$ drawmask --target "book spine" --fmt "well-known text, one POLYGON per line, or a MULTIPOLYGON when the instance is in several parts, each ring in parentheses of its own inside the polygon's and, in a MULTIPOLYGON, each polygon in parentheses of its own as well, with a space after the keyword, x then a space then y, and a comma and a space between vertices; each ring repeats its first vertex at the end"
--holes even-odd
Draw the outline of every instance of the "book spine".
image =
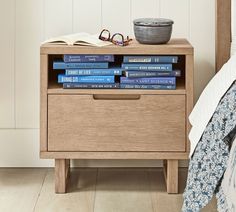
POLYGON ((90 68, 90 69, 94 68, 97 69, 108 68, 108 62, 94 63, 70 63, 58 62, 54 62, 53 64, 53 68, 54 70, 71 69, 90 68))
POLYGON ((148 78, 133 78, 121 77, 120 79, 120 83, 123 84, 149 84, 156 85, 154 84, 163 85, 175 85, 176 83, 176 78, 174 77, 164 77, 148 78))
POLYGON ((63 88, 68 89, 74 89, 78 88, 83 89, 112 89, 119 88, 119 84, 118 83, 106 84, 89 84, 73 83, 63 83, 63 88))
POLYGON ((125 63, 177 63, 178 61, 178 57, 176 56, 124 56, 123 61, 125 63))
POLYGON ((70 76, 62 75, 58 75, 58 83, 115 83, 115 81, 114 76, 81 76, 83 77, 77 76, 70 76))
POLYGON ((172 64, 144 64, 138 63, 140 64, 135 64, 123 63, 122 66, 123 69, 127 70, 131 70, 136 71, 134 70, 141 71, 172 71, 172 64))
POLYGON ((85 76, 91 76, 98 75, 107 76, 122 75, 122 69, 66 69, 65 71, 65 75, 76 76, 76 75, 85 76))
POLYGON ((180 77, 181 75, 181 71, 179 70, 176 70, 172 71, 154 71, 156 72, 152 71, 125 71, 125 76, 127 77, 131 77, 129 78, 134 77, 132 78, 139 77, 180 77))
POLYGON ((147 89, 162 90, 175 90, 176 88, 176 86, 174 85, 146 85, 130 84, 120 84, 120 88, 123 89, 147 89))
POLYGON ((66 54, 65 56, 64 54, 63 60, 64 58, 64 62, 68 63, 75 62, 114 62, 114 55, 74 55, 66 54))

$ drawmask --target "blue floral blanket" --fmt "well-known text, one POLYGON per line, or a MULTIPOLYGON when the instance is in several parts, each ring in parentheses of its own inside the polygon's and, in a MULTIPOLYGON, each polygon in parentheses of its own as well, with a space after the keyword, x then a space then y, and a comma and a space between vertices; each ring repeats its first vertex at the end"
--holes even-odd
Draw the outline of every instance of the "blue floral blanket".
POLYGON ((234 203, 230 202, 230 198, 228 198, 226 190, 228 191, 221 183, 226 170, 232 173, 231 177, 225 177, 223 182, 231 179, 231 181, 223 184, 231 187, 232 183, 235 186, 236 181, 232 180, 235 175, 235 161, 229 162, 230 151, 232 150, 233 157, 236 156, 234 153, 234 148, 230 148, 234 143, 234 139, 236 131, 235 129, 236 125, 236 81, 233 84, 223 97, 219 103, 201 138, 197 145, 195 151, 190 160, 189 167, 188 178, 186 188, 183 196, 184 200, 182 210, 184 212, 197 212, 207 205, 212 198, 214 194, 217 194, 218 202, 218 211, 233 211, 231 207, 235 207, 236 196, 234 199, 234 203), (232 165, 231 169, 229 163, 232 165))

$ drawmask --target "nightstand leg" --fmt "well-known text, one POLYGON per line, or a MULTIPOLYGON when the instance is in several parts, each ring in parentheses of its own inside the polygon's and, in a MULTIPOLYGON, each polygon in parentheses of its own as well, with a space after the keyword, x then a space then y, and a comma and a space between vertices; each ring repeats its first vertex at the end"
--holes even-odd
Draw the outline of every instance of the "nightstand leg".
POLYGON ((70 169, 70 160, 66 159, 55 159, 55 192, 58 193, 66 193, 67 180, 68 180, 70 169))
POLYGON ((178 193, 178 160, 165 160, 164 163, 164 173, 166 181, 167 189, 167 193, 171 194, 175 194, 178 193))

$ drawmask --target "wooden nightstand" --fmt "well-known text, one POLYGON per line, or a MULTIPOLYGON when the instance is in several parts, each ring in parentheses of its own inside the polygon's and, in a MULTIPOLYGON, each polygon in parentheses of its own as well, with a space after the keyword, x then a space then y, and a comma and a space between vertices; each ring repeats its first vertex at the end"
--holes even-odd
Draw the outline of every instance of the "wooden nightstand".
POLYGON ((66 193, 66 184, 70 166, 70 159, 161 159, 165 161, 165 173, 168 193, 178 193, 178 160, 183 159, 187 159, 189 150, 188 134, 190 127, 188 120, 188 116, 193 106, 193 47, 184 39, 175 39, 164 45, 142 45, 134 41, 128 47, 109 46, 100 48, 94 47, 69 46, 55 45, 43 45, 41 48, 41 105, 40 138, 40 154, 41 158, 55 159, 55 181, 57 193, 66 193), (103 90, 95 89, 64 89, 57 83, 57 77, 58 71, 52 70, 52 64, 54 59, 61 58, 65 54, 113 54, 117 57, 122 58, 122 55, 178 55, 179 61, 174 67, 182 71, 182 76, 177 79, 177 86, 176 90, 136 90, 114 89, 103 90))

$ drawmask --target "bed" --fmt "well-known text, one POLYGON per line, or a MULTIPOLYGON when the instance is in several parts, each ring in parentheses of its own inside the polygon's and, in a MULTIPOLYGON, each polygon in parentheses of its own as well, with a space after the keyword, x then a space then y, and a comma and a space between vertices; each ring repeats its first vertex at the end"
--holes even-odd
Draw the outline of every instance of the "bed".
POLYGON ((236 29, 235 25, 236 13, 236 0, 216 0, 216 74, 203 91, 192 112, 188 118, 192 126, 189 136, 191 143, 190 159, 188 177, 186 188, 183 196, 184 200, 182 212, 190 212, 199 211, 209 203, 214 194, 216 194, 217 200, 218 211, 223 212, 236 212, 236 53, 236 29))
MULTIPOLYGON (((236 0, 217 0, 216 21, 216 72, 220 71, 222 66, 226 63, 231 56, 236 55, 236 0), (225 23, 231 23, 227 25, 225 23)), ((227 167, 222 180, 221 184, 219 188, 218 197, 218 211, 229 211, 236 212, 236 147, 235 128, 232 134, 234 140, 230 150, 230 154, 227 163, 227 167)), ((236 66, 235 71, 236 73, 236 66)))

